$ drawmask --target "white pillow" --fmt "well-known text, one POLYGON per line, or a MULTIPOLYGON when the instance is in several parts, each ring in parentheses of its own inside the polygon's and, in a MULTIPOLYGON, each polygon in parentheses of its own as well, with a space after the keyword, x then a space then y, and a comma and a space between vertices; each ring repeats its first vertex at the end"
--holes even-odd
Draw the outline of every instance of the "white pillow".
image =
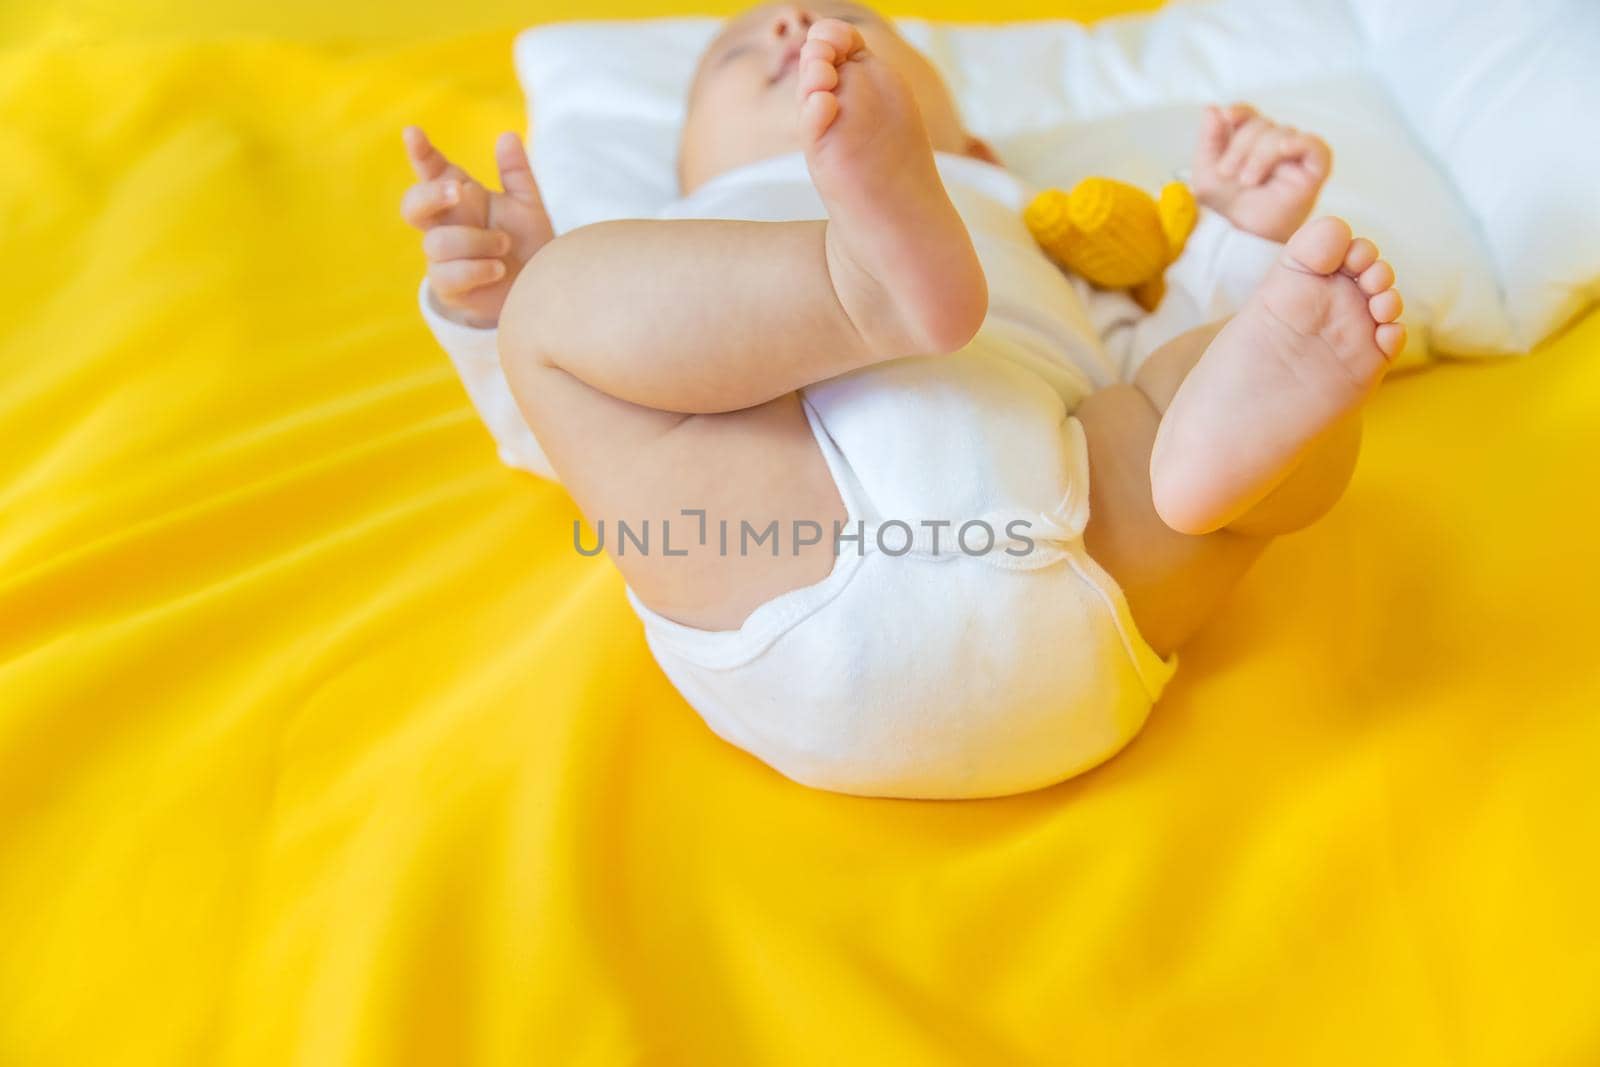
MULTIPOLYGON (((1495 5, 1419 0, 1208 0, 1087 26, 1061 21, 966 27, 900 20, 901 30, 942 68, 970 127, 993 144, 1010 167, 1034 185, 1067 185, 1090 173, 1119 177, 1152 189, 1187 165, 1204 103, 1246 99, 1272 116, 1324 135, 1336 151, 1335 169, 1320 205, 1376 239, 1401 276, 1418 357, 1431 350, 1457 355, 1503 354, 1528 349, 1600 295, 1600 1, 1540 0, 1495 5)), ((718 20, 687 18, 555 24, 524 32, 516 41, 515 64, 530 102, 533 164, 558 231, 604 219, 652 215, 676 197, 676 139, 689 78, 718 20)))
POLYGON ((1500 4, 1420 3, 1385 0, 1352 0, 1351 4, 1372 47, 1371 63, 1382 72, 1409 128, 1452 183, 1492 257, 1516 345, 1530 347, 1600 299, 1600 0, 1519 0, 1500 4))

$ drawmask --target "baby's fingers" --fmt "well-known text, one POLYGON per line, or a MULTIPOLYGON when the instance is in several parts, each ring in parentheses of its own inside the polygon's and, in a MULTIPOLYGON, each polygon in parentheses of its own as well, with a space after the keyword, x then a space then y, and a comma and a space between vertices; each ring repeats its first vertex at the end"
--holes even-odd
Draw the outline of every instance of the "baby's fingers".
POLYGON ((430 263, 427 273, 429 284, 437 295, 446 299, 461 296, 473 290, 499 281, 505 275, 505 264, 499 259, 459 259, 451 261, 430 263))
POLYGON ((433 145, 420 128, 413 126, 403 128, 402 134, 408 159, 418 178, 427 181, 446 177, 453 166, 448 158, 433 145))
POLYGON ((496 230, 456 225, 440 225, 427 230, 422 241, 424 253, 430 261, 438 263, 454 260, 496 259, 510 252, 511 240, 507 234, 496 230))
POLYGON ((1260 118, 1251 118, 1234 132, 1218 164, 1218 174, 1228 178, 1237 178, 1248 160, 1257 142, 1268 129, 1268 124, 1260 118))
POLYGON ((1199 158, 1214 168, 1227 147, 1232 130, 1231 124, 1220 108, 1214 106, 1209 106, 1204 109, 1199 144, 1199 158))
POLYGON ((1268 177, 1285 154, 1284 150, 1285 138, 1283 131, 1276 128, 1268 128, 1254 143, 1247 158, 1239 170, 1239 181, 1246 186, 1258 185, 1268 177))
POLYGON ((1287 139, 1284 146, 1285 155, 1298 159, 1308 172, 1318 178, 1325 177, 1331 169, 1332 153, 1326 142, 1314 135, 1296 132, 1287 139))
POLYGON ((438 217, 459 204, 461 196, 460 182, 453 179, 420 182, 408 188, 403 196, 400 209, 402 217, 409 225, 424 230, 435 223, 438 217))
POLYGON ((1219 110, 1230 128, 1236 129, 1241 127, 1259 114, 1255 108, 1247 103, 1237 102, 1219 110))

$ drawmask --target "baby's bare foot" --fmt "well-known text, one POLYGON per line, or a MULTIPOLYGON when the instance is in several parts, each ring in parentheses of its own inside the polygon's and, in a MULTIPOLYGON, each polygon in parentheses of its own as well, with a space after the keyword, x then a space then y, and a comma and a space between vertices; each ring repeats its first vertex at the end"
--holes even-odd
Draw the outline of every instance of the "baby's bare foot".
POLYGON ((811 177, 829 212, 827 250, 830 272, 844 309, 869 347, 883 358, 947 352, 965 345, 979 328, 987 309, 987 284, 967 231, 943 188, 923 121, 912 93, 899 74, 869 53, 857 28, 838 19, 823 19, 811 26, 798 69, 799 121, 811 177))
POLYGON ((1329 216, 1309 222, 1289 239, 1284 253, 1242 311, 1224 326, 1179 388, 1161 422, 1150 464, 1155 508, 1169 527, 1197 535, 1217 529, 1241 516, 1285 479, 1320 434, 1366 401, 1405 342, 1404 327, 1396 322, 1403 307, 1392 270, 1369 240, 1354 239, 1344 221, 1329 216))

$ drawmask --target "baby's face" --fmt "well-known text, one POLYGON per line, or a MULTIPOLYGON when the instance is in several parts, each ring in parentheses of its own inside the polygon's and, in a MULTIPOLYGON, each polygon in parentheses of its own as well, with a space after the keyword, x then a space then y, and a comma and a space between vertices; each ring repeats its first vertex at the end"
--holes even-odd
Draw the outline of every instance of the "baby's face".
POLYGON ((965 133, 949 90, 935 67, 882 17, 859 4, 822 0, 803 6, 785 3, 764 4, 729 19, 702 56, 691 87, 680 147, 679 176, 683 191, 691 191, 714 176, 746 164, 799 150, 802 146, 797 127, 798 107, 795 79, 798 56, 811 24, 822 18, 837 18, 857 25, 869 49, 880 59, 893 65, 912 87, 936 151, 973 154, 978 144, 965 133))

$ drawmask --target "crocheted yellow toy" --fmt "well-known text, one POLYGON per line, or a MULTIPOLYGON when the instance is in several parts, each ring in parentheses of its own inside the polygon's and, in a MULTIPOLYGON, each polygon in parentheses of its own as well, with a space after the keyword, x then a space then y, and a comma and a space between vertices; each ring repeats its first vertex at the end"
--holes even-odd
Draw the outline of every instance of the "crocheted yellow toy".
POLYGON ((1079 182, 1069 193, 1053 189, 1041 193, 1025 208, 1024 221, 1045 252, 1061 267, 1105 289, 1128 289, 1134 300, 1147 311, 1155 309, 1164 294, 1164 269, 1177 258, 1196 222, 1197 210, 1192 192, 1179 181, 1166 184, 1157 200, 1139 188, 1109 178, 1091 177, 1079 182))

